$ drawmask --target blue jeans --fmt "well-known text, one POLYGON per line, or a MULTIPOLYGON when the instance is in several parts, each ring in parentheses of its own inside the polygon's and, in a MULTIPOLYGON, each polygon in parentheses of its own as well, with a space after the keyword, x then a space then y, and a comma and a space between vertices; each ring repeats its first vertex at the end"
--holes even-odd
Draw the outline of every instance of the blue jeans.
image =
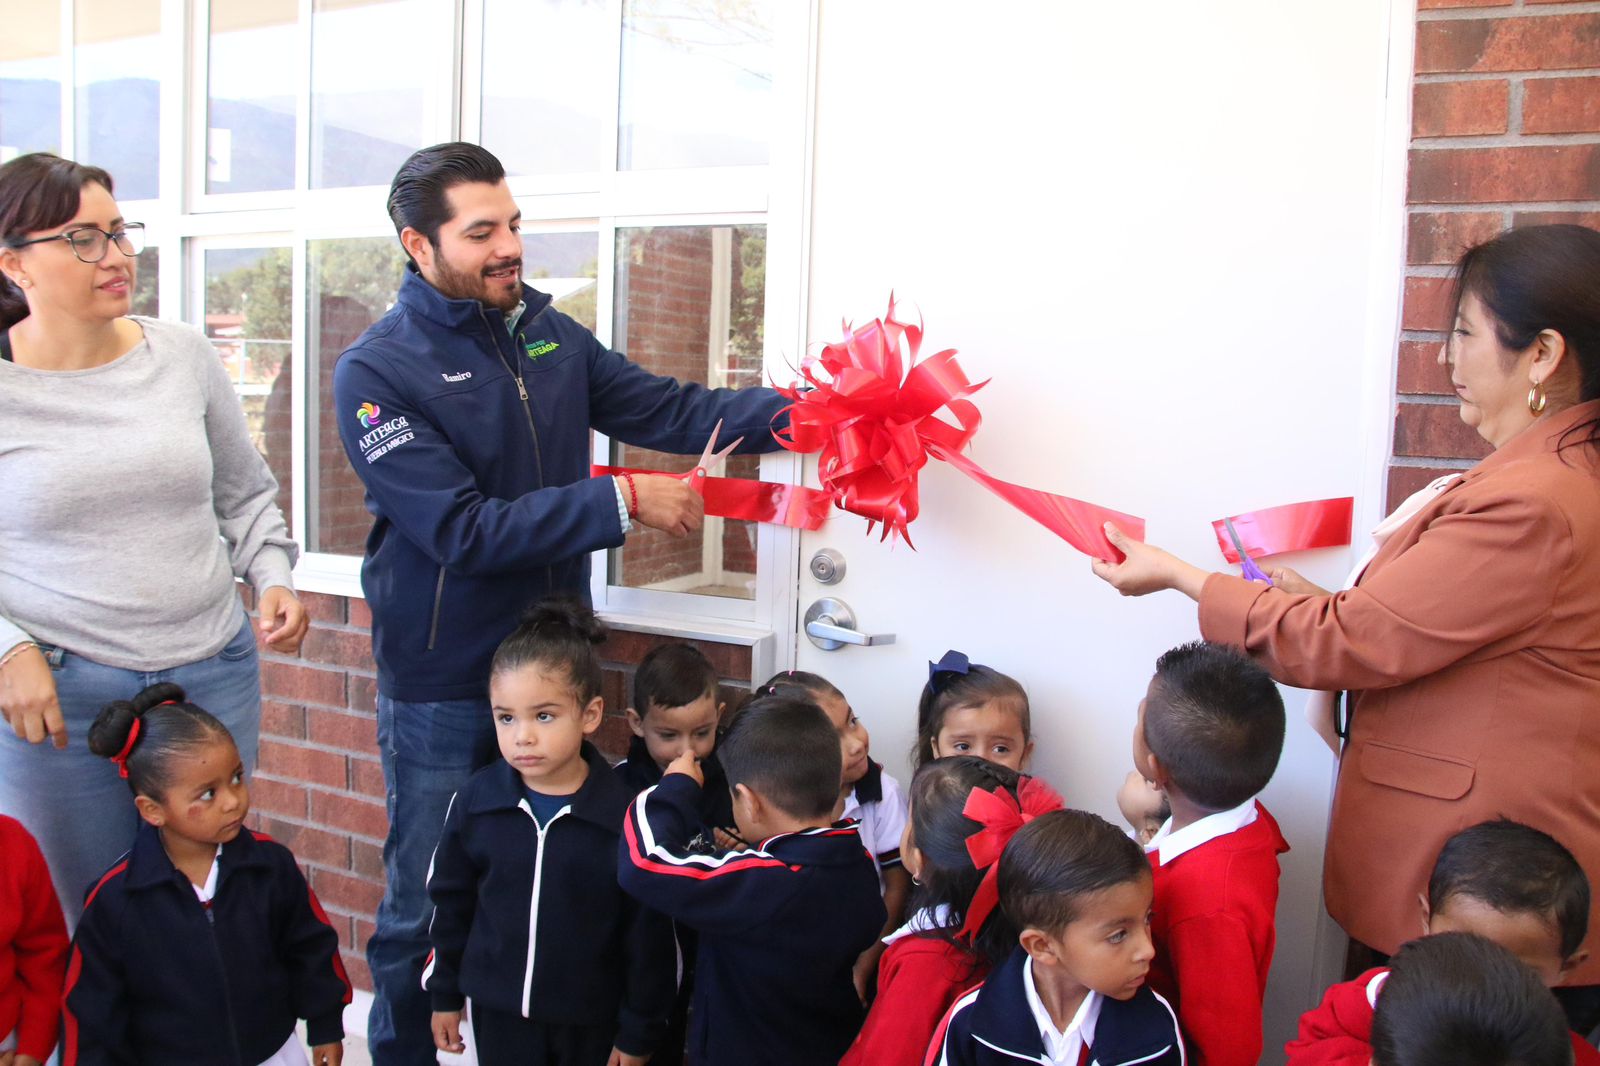
POLYGON ((387 794, 388 832, 384 847, 386 889, 366 951, 374 988, 374 1003, 369 1016, 368 1041, 374 1066, 435 1066, 437 1055, 431 1033, 431 1001, 420 982, 429 947, 428 928, 432 910, 426 888, 427 874, 451 799, 474 772, 499 757, 488 698, 424 703, 396 701, 380 694, 377 700, 378 741, 387 794))
POLYGON ((86 891, 132 844, 137 818, 132 792, 109 760, 90 753, 86 740, 89 727, 107 702, 132 698, 148 685, 171 681, 183 687, 190 701, 217 716, 232 733, 246 768, 254 768, 257 754, 261 705, 259 665, 253 629, 241 611, 241 626, 223 649, 209 658, 165 670, 142 672, 103 665, 61 647, 42 646, 52 671, 69 741, 67 749, 57 750, 49 740, 32 746, 9 730, 0 730, 0 812, 16 818, 38 839, 70 927, 76 925, 86 891))

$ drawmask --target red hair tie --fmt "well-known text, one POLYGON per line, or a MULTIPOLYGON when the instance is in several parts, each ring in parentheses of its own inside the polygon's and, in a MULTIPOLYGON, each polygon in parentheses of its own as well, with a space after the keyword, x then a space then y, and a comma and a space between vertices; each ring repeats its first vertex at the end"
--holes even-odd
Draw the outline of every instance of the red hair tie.
POLYGON ((1001 785, 990 791, 975 789, 970 793, 961 813, 983 827, 966 839, 966 846, 975 868, 986 872, 967 909, 965 920, 959 935, 971 942, 998 903, 998 863, 1005 846, 1022 826, 1040 815, 1065 808, 1064 800, 1038 778, 1023 777, 1015 795, 1001 785))
POLYGON ((142 726, 142 715, 155 707, 170 705, 177 705, 178 701, 169 699, 155 705, 135 718, 130 728, 128 736, 120 751, 112 756, 111 760, 118 768, 120 778, 127 779, 128 775, 127 761, 140 735, 142 726))

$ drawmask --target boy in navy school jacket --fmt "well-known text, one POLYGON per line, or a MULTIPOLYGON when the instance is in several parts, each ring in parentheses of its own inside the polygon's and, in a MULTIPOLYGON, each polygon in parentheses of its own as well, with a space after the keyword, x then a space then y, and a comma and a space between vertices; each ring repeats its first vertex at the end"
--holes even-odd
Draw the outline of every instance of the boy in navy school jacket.
POLYGON ((672 763, 661 783, 635 799, 625 823, 619 873, 623 888, 699 932, 699 944, 689 1046, 695 1066, 834 1066, 857 1032, 864 1015, 851 978, 854 961, 873 941, 886 919, 874 866, 853 823, 830 824, 842 771, 839 738, 827 716, 814 704, 779 696, 751 701, 735 718, 719 750, 732 792, 733 813, 742 838, 761 844, 715 857, 692 852, 687 845, 698 829, 701 780, 692 751, 672 763))
POLYGON ((340 1042, 343 1036, 342 1009, 352 995, 338 952, 338 939, 288 849, 262 834, 244 831, 220 847, 215 895, 209 906, 198 903, 193 885, 167 855, 157 829, 141 819, 132 850, 90 889, 76 930, 65 992, 63 1063, 67 1066, 137 1062, 136 1047, 147 1062, 252 1066, 273 1056, 293 1033, 299 1017, 308 1017, 308 1040, 313 1046, 340 1042), (227 1020, 234 1036, 231 1047, 216 1040, 217 1025, 195 1025, 196 1018, 227 1020), (291 980, 292 995, 281 986, 291 980))
POLYGON ((933 1037, 927 1059, 928 1066, 1014 1066, 1018 1061, 1054 1066, 1121 1066, 1185 1066, 1184 1046, 1171 1005, 1144 984, 1155 952, 1148 925, 1153 895, 1151 871, 1137 843, 1099 817, 1084 811, 1057 810, 1025 823, 1006 846, 998 867, 998 893, 1005 915, 1020 931, 1018 949, 987 981, 955 1002, 933 1037))

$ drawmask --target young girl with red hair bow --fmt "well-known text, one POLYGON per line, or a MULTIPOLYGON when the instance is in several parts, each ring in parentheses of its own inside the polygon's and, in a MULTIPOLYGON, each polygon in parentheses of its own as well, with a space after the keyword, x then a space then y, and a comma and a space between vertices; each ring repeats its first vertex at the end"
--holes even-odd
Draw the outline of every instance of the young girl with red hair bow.
POLYGON ((1017 934, 997 905, 996 872, 1003 847, 1019 827, 1037 815, 1062 808, 1061 798, 1039 780, 975 756, 936 759, 919 769, 910 787, 910 816, 901 846, 902 860, 916 881, 911 920, 889 936, 879 966, 876 998, 863 1028, 839 1066, 919 1066, 941 1017, 961 994, 982 982, 991 967, 1007 957, 1016 946, 1017 934))

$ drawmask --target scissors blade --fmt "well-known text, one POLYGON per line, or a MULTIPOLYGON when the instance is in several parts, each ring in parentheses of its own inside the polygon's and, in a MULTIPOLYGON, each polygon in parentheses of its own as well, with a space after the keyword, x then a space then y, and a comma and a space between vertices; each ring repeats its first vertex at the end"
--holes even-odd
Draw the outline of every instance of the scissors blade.
POLYGON ((1274 584, 1271 580, 1259 567, 1246 550, 1230 518, 1224 518, 1224 526, 1239 556, 1242 576, 1253 581, 1260 581, 1270 585, 1274 584))
POLYGON ((743 437, 738 438, 718 452, 716 445, 723 423, 720 419, 714 427, 706 446, 697 464, 697 470, 707 473, 742 443, 743 437))

